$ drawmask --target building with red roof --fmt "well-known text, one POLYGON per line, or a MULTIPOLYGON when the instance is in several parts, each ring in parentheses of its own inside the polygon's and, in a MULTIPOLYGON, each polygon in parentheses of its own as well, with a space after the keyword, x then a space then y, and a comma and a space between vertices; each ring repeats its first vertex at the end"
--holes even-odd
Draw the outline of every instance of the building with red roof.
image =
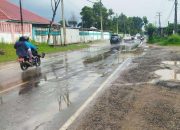
MULTIPOLYGON (((16 41, 21 34, 22 33, 21 24, 20 25, 21 20, 20 13, 20 7, 6 0, 0 0, 0 42, 5 42, 12 43, 16 41)), ((23 34, 39 42, 46 42, 48 33, 48 29, 50 21, 50 20, 47 19, 40 16, 25 9, 22 9, 23 23, 23 34)), ((52 32, 52 36, 53 34, 55 36, 60 35, 60 31, 55 31, 57 32, 52 32)))
MULTIPOLYGON (((7 43, 15 43, 15 42, 22 34, 21 19, 20 14, 20 10, 19 6, 16 5, 11 3, 7 0, 0 0, 0 42, 7 43)), ((29 11, 25 9, 22 9, 23 21, 23 35, 28 36, 32 39, 36 41, 41 43, 43 42, 47 42, 49 30, 49 25, 50 21, 49 20, 29 11)), ((93 31, 92 29, 88 30, 84 30, 83 28, 80 32, 78 28, 67 28, 66 31, 66 35, 67 43, 75 43, 91 41, 95 40, 99 40, 101 37, 101 33, 97 31, 98 32, 93 31)), ((50 44, 62 44, 63 42, 63 33, 61 36, 62 29, 59 24, 55 24, 54 26, 53 24, 53 29, 51 32, 50 44)), ((105 39, 109 39, 109 33, 104 33, 104 37, 105 39)))
MULTIPOLYGON (((6 0, 0 0, 0 20, 11 21, 20 21, 21 17, 20 19, 20 10, 18 6, 9 2, 6 0)), ((30 23, 43 24, 49 24, 50 22, 49 20, 31 12, 25 9, 22 9, 23 14, 22 12, 24 22, 30 23)))

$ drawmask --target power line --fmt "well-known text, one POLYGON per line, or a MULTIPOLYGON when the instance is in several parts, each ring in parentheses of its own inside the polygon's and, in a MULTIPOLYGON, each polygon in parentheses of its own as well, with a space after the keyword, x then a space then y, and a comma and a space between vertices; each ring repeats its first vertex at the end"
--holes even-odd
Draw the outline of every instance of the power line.
POLYGON ((161 8, 163 3, 164 3, 164 0, 161 0, 159 4, 160 5, 156 7, 158 7, 157 10, 157 11, 161 8))
POLYGON ((174 7, 174 3, 172 7, 172 8, 166 20, 167 22, 169 20, 171 16, 175 6, 174 7))
POLYGON ((97 3, 98 2, 94 2, 90 0, 86 0, 89 2, 93 3, 97 3))

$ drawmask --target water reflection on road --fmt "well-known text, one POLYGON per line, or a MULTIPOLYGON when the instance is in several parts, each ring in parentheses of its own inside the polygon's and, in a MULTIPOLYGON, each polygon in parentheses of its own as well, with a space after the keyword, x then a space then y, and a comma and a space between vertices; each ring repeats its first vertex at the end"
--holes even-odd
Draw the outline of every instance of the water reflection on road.
POLYGON ((162 63, 165 67, 167 69, 162 69, 155 71, 155 74, 159 76, 160 76, 160 80, 166 80, 164 81, 171 80, 180 81, 180 61, 163 61, 162 63))
POLYGON ((37 128, 40 129, 55 130, 59 129, 62 124, 70 117, 93 92, 97 90, 100 85, 117 67, 120 63, 121 64, 126 58, 138 56, 135 54, 125 53, 123 54, 118 51, 112 51, 109 45, 105 44, 104 46, 100 45, 94 46, 84 50, 71 52, 60 54, 53 55, 43 61, 41 68, 33 68, 21 73, 20 77, 21 83, 26 82, 18 88, 5 94, 1 95, 3 98, 3 102, 0 106, 0 129, 12 130, 21 130, 25 129, 30 130, 37 128))
POLYGON ((42 78, 46 81, 47 81, 46 76, 41 73, 41 68, 35 68, 37 69, 28 70, 24 72, 22 72, 21 76, 22 82, 27 82, 27 84, 25 84, 21 86, 20 85, 19 95, 28 93, 30 91, 34 88, 38 87, 40 82, 40 78, 41 80, 42 78))

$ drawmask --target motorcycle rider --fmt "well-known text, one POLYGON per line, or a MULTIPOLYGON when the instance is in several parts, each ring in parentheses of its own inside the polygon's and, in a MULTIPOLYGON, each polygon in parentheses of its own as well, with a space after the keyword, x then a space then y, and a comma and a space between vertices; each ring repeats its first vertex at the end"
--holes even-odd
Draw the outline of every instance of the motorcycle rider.
POLYGON ((16 49, 16 53, 18 57, 29 57, 28 51, 28 47, 26 45, 24 41, 24 38, 22 37, 20 37, 18 41, 15 43, 14 48, 16 49))
POLYGON ((27 37, 26 37, 23 36, 18 39, 20 40, 16 42, 14 46, 14 47, 16 50, 16 54, 20 57, 28 57, 29 58, 29 62, 32 62, 33 55, 32 52, 33 50, 35 55, 35 52, 37 55, 37 47, 33 45, 33 44, 29 42, 29 38, 27 37))
POLYGON ((25 43, 28 48, 29 58, 30 56, 29 60, 31 63, 33 56, 37 56, 38 55, 37 51, 37 47, 30 42, 29 41, 29 37, 24 37, 25 43))

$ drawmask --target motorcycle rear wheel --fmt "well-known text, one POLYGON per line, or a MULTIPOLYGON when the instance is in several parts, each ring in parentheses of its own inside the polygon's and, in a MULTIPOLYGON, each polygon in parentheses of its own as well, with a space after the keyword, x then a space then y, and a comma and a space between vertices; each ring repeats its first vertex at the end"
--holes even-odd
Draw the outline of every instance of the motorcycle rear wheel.
POLYGON ((20 68, 24 71, 28 69, 28 65, 24 63, 20 63, 20 68))

